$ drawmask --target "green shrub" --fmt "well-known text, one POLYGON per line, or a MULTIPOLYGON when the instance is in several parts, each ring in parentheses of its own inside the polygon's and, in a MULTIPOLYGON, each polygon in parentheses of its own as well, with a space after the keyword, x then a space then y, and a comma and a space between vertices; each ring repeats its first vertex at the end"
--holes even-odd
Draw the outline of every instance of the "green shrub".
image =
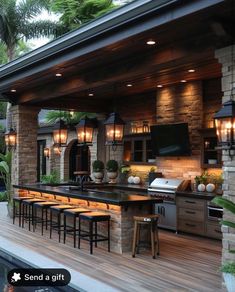
POLYGON ((95 160, 92 165, 93 167, 93 171, 96 172, 100 172, 104 170, 104 163, 103 162, 99 160, 95 160))
POLYGON ((115 160, 109 160, 106 165, 106 168, 108 172, 116 172, 118 169, 118 162, 115 160))
POLYGON ((229 262, 227 263, 222 266, 221 271, 225 273, 229 273, 235 276, 235 262, 229 262))
POLYGON ((59 173, 58 171, 54 170, 50 173, 52 174, 46 175, 42 175, 41 178, 41 182, 45 184, 58 184, 60 182, 59 173))
POLYGON ((0 202, 7 201, 7 194, 5 190, 4 192, 0 192, 0 202))

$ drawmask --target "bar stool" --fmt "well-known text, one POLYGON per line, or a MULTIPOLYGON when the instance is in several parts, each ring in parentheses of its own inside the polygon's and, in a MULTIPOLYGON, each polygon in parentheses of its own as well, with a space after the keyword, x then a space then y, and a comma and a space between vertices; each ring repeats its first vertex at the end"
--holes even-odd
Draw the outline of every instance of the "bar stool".
POLYGON ((25 200, 33 198, 32 196, 27 196, 29 197, 14 197, 13 200, 13 224, 15 224, 15 218, 18 217, 19 217, 19 226, 21 226, 22 209, 22 201, 25 200), (18 208, 15 206, 18 205, 18 208))
POLYGON ((64 210, 64 245, 66 241, 66 234, 72 232, 73 232, 74 248, 76 247, 76 239, 77 231, 79 231, 79 228, 78 230, 76 225, 77 219, 76 221, 77 217, 80 221, 79 215, 82 213, 88 212, 92 212, 90 210, 83 208, 76 208, 72 209, 68 209, 64 210), (73 218, 73 227, 69 226, 67 226, 66 221, 66 217, 69 216, 73 218))
POLYGON ((145 225, 146 225, 150 226, 151 240, 151 244, 152 256, 154 260, 156 257, 156 252, 158 256, 159 254, 159 244, 158 227, 158 223, 159 215, 145 215, 143 216, 134 216, 134 235, 133 240, 132 257, 135 257, 136 251, 139 247, 140 237, 140 226, 145 225), (157 248, 156 250, 156 246, 157 244, 157 248))
POLYGON ((50 212, 50 240, 52 237, 52 231, 53 229, 58 231, 59 237, 59 243, 60 241, 61 235, 61 231, 64 229, 64 225, 61 224, 61 214, 65 211, 63 210, 72 209, 74 208, 74 206, 68 205, 58 205, 56 206, 52 206, 49 208, 50 212), (52 216, 53 216, 53 212, 56 213, 57 217, 57 222, 53 221, 52 216))
POLYGON ((93 252, 93 242, 95 242, 95 247, 97 247, 97 242, 104 241, 108 241, 108 252, 110 252, 110 216, 105 213, 101 212, 91 212, 87 213, 81 213, 79 216, 79 221, 78 248, 80 248, 80 240, 82 239, 88 241, 89 241, 90 247, 90 254, 94 253, 93 252), (108 237, 104 236, 97 233, 97 223, 99 222, 107 222, 108 227, 107 225, 108 231, 107 229, 108 237), (85 220, 89 222, 89 232, 85 232, 81 233, 81 220, 85 220), (93 225, 95 222, 95 233, 93 233, 93 225), (87 240, 86 236, 87 237, 89 238, 87 240))
POLYGON ((38 198, 30 198, 32 199, 23 200, 22 203, 22 228, 24 228, 24 220, 28 220, 29 224, 29 232, 31 229, 31 221, 33 226, 34 222, 33 205, 33 204, 39 202, 44 202, 45 200, 38 198))
POLYGON ((46 201, 44 202, 38 202, 34 203, 33 208, 34 219, 33 230, 35 233, 35 230, 37 223, 41 223, 41 235, 43 235, 44 226, 44 222, 46 225, 46 229, 47 231, 48 221, 49 223, 48 216, 48 210, 50 207, 59 205, 59 203, 55 202, 46 201), (37 215, 37 209, 41 209, 41 215, 39 218, 37 215), (45 213, 45 217, 44 219, 44 215, 45 213))

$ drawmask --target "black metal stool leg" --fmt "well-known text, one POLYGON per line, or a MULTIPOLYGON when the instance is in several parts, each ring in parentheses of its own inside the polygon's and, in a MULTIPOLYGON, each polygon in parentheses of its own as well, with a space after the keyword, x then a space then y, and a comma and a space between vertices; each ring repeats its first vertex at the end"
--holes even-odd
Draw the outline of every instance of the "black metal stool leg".
POLYGON ((93 252, 93 223, 91 220, 89 223, 89 228, 90 242, 90 254, 94 253, 93 252))
POLYGON ((19 202, 19 227, 21 227, 21 223, 22 213, 22 202, 19 202))
POLYGON ((79 216, 79 220, 78 231, 78 247, 80 250, 80 240, 81 236, 80 238, 81 234, 81 220, 79 216))
POLYGON ((52 210, 50 210, 50 240, 52 237, 52 210))
POLYGON ((16 210, 15 202, 13 199, 13 224, 15 224, 16 210))
POLYGON ((73 237, 74 241, 74 249, 76 246, 76 216, 74 216, 73 227, 74 229, 74 233, 73 235, 74 239, 73 237))
MULTIPOLYGON (((95 222, 95 240, 97 240, 97 222, 95 222)), ((97 241, 95 241, 95 247, 97 247, 97 241)))
POLYGON ((59 241, 60 243, 61 235, 61 216, 60 211, 57 218, 58 227, 59 241))
POLYGON ((108 220, 108 252, 110 252, 110 220, 108 220))
POLYGON ((41 224, 41 235, 43 236, 44 222, 44 209, 42 206, 41 211, 41 221, 42 219, 41 224))
POLYGON ((22 208, 22 223, 21 227, 24 228, 24 221, 25 211, 25 207, 23 203, 22 208))
POLYGON ((63 241, 65 245, 66 239, 67 228, 66 221, 66 216, 64 213, 64 241, 63 241))

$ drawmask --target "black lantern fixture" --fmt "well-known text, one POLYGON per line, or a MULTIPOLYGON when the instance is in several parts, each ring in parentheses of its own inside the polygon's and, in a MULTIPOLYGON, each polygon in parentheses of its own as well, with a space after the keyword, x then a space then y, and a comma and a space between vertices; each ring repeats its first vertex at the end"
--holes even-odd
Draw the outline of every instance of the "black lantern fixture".
POLYGON ((53 128, 53 137, 54 145, 61 147, 65 147, 67 144, 68 131, 67 127, 62 119, 59 119, 55 124, 53 128))
POLYGON ((107 120, 104 123, 105 127, 106 139, 106 145, 118 145, 122 144, 124 131, 124 127, 125 123, 120 117, 118 113, 112 112, 114 113, 111 113, 107 120))
POLYGON ((221 149, 228 150, 235 149, 235 101, 231 100, 229 100, 223 104, 223 107, 216 113, 214 117, 215 121, 216 131, 218 139, 218 145, 221 149))
POLYGON ((10 130, 5 133, 5 143, 7 147, 11 148, 15 148, 16 146, 17 135, 16 131, 12 128, 10 130))
POLYGON ((87 118, 89 117, 84 117, 86 118, 80 120, 80 121, 76 127, 77 137, 79 146, 80 145, 92 145, 93 138, 94 124, 94 120, 87 118))
POLYGON ((49 158, 50 156, 50 148, 46 147, 45 149, 44 147, 44 157, 49 158))
POLYGON ((218 137, 218 147, 222 149, 223 150, 229 150, 229 154, 231 157, 231 153, 230 150, 235 149, 235 101, 233 100, 235 90, 234 85, 234 51, 234 44, 232 44, 231 53, 231 89, 230 100, 224 103, 221 109, 216 113, 214 117, 217 137, 218 137))

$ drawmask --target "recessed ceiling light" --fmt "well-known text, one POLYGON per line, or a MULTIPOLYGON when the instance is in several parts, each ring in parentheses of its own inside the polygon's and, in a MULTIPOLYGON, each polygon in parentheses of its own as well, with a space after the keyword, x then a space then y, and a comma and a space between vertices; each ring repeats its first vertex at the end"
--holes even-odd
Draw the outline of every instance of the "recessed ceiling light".
POLYGON ((145 43, 148 45, 155 45, 157 43, 153 40, 149 40, 145 43))
POLYGON ((132 87, 133 85, 129 83, 130 84, 125 85, 128 87, 132 87))
POLYGON ((189 69, 188 72, 191 73, 195 72, 195 69, 189 69))
POLYGON ((94 94, 93 93, 89 93, 88 96, 94 96, 94 94))
POLYGON ((156 86, 159 88, 162 88, 164 86, 160 84, 156 86))
POLYGON ((62 77, 62 74, 60 73, 56 73, 55 76, 58 77, 62 77))
POLYGON ((186 80, 181 80, 180 82, 184 83, 188 82, 186 80))
POLYGON ((11 89, 11 92, 16 92, 16 89, 11 89))

